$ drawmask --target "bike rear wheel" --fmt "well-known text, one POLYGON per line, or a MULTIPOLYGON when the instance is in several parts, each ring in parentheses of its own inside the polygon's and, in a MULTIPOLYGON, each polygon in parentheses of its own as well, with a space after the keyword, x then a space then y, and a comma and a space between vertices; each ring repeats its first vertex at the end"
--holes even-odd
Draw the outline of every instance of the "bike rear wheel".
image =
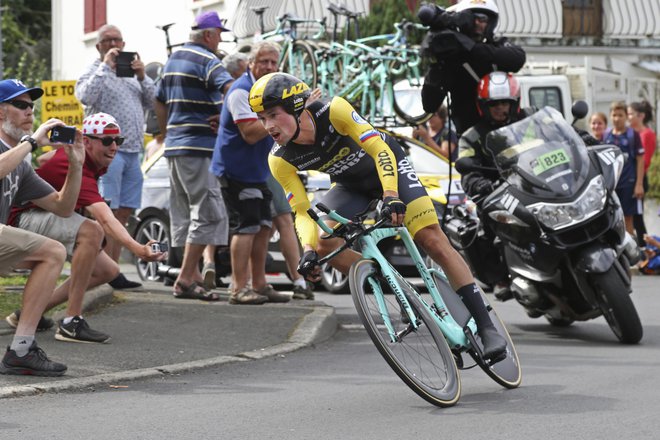
POLYGON ((382 295, 383 289, 389 290, 387 283, 379 278, 378 264, 371 260, 360 260, 352 266, 349 279, 353 299, 359 315, 370 337, 378 350, 390 366, 397 374, 414 392, 427 401, 437 406, 448 407, 456 404, 460 396, 461 388, 459 373, 452 353, 442 333, 429 312, 406 283, 401 283, 412 308, 420 321, 418 328, 404 335, 396 342, 392 342, 377 302, 378 297, 382 298, 396 333, 398 334, 410 326, 402 320, 402 310, 395 295, 382 295), (376 284, 375 289, 370 280, 376 284), (374 289, 379 291, 374 295, 374 289))
MULTIPOLYGON (((485 373, 497 383, 508 389, 516 388, 521 384, 522 378, 522 374, 519 359, 515 347, 505 326, 482 292, 482 298, 489 312, 490 317, 499 334, 505 338, 507 342, 506 358, 492 365, 481 359, 473 348, 468 351, 470 355, 485 373)), ((443 298, 450 311, 455 318, 460 313, 454 307, 463 307, 461 301, 455 302, 459 305, 450 308, 450 299, 445 295, 457 295, 447 281, 436 274, 433 274, 434 281, 443 298)), ((478 344, 481 344, 481 340, 477 334, 475 338, 478 344)), ((431 266, 440 269, 436 262, 431 266)), ((466 308, 463 313, 469 313, 466 308)), ((465 317, 465 322, 469 319, 465 317)))
POLYGON ((280 70, 296 77, 307 83, 313 89, 316 87, 318 78, 317 75, 317 63, 313 48, 307 42, 301 41, 294 41, 292 45, 290 52, 286 54, 280 65, 280 70))

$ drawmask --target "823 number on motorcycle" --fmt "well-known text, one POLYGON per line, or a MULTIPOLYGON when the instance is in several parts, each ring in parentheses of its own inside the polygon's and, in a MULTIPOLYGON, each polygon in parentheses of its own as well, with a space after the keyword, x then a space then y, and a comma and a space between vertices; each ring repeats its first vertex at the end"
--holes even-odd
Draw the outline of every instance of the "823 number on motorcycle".
POLYGON ((535 159, 532 163, 533 172, 536 176, 546 171, 555 167, 569 162, 570 161, 564 149, 557 149, 544 154, 535 159))

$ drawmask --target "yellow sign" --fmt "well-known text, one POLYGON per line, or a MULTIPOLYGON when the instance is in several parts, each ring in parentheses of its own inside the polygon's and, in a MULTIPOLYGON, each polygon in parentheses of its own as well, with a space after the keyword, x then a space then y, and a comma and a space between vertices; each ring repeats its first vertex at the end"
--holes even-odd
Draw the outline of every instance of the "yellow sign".
POLYGON ((77 99, 74 94, 74 89, 76 81, 42 81, 42 87, 44 91, 44 95, 41 99, 42 111, 42 121, 46 121, 51 118, 55 118, 59 119, 67 125, 82 128, 82 122, 84 118, 84 113, 82 105, 77 99))

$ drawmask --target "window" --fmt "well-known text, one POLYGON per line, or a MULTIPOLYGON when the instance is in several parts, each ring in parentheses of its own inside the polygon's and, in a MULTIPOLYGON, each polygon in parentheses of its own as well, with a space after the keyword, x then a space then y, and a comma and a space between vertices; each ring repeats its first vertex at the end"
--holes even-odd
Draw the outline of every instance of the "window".
POLYGON ((532 87, 529 91, 529 98, 530 106, 540 109, 546 106, 550 106, 556 109, 563 114, 563 109, 561 93, 560 89, 557 87, 532 87))
POLYGON ((107 23, 107 13, 106 0, 85 0, 84 7, 84 32, 87 33, 94 32, 107 23))

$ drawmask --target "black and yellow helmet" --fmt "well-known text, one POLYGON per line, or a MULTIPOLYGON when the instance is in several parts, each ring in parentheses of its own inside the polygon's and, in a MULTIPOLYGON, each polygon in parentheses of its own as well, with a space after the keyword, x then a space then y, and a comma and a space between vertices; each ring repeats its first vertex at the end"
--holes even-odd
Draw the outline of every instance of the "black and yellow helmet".
POLYGON ((284 73, 277 72, 265 75, 255 82, 250 91, 249 96, 249 104, 252 110, 256 113, 278 106, 282 106, 286 112, 295 116, 299 116, 305 107, 305 104, 311 93, 309 86, 304 82, 294 76, 284 73))

